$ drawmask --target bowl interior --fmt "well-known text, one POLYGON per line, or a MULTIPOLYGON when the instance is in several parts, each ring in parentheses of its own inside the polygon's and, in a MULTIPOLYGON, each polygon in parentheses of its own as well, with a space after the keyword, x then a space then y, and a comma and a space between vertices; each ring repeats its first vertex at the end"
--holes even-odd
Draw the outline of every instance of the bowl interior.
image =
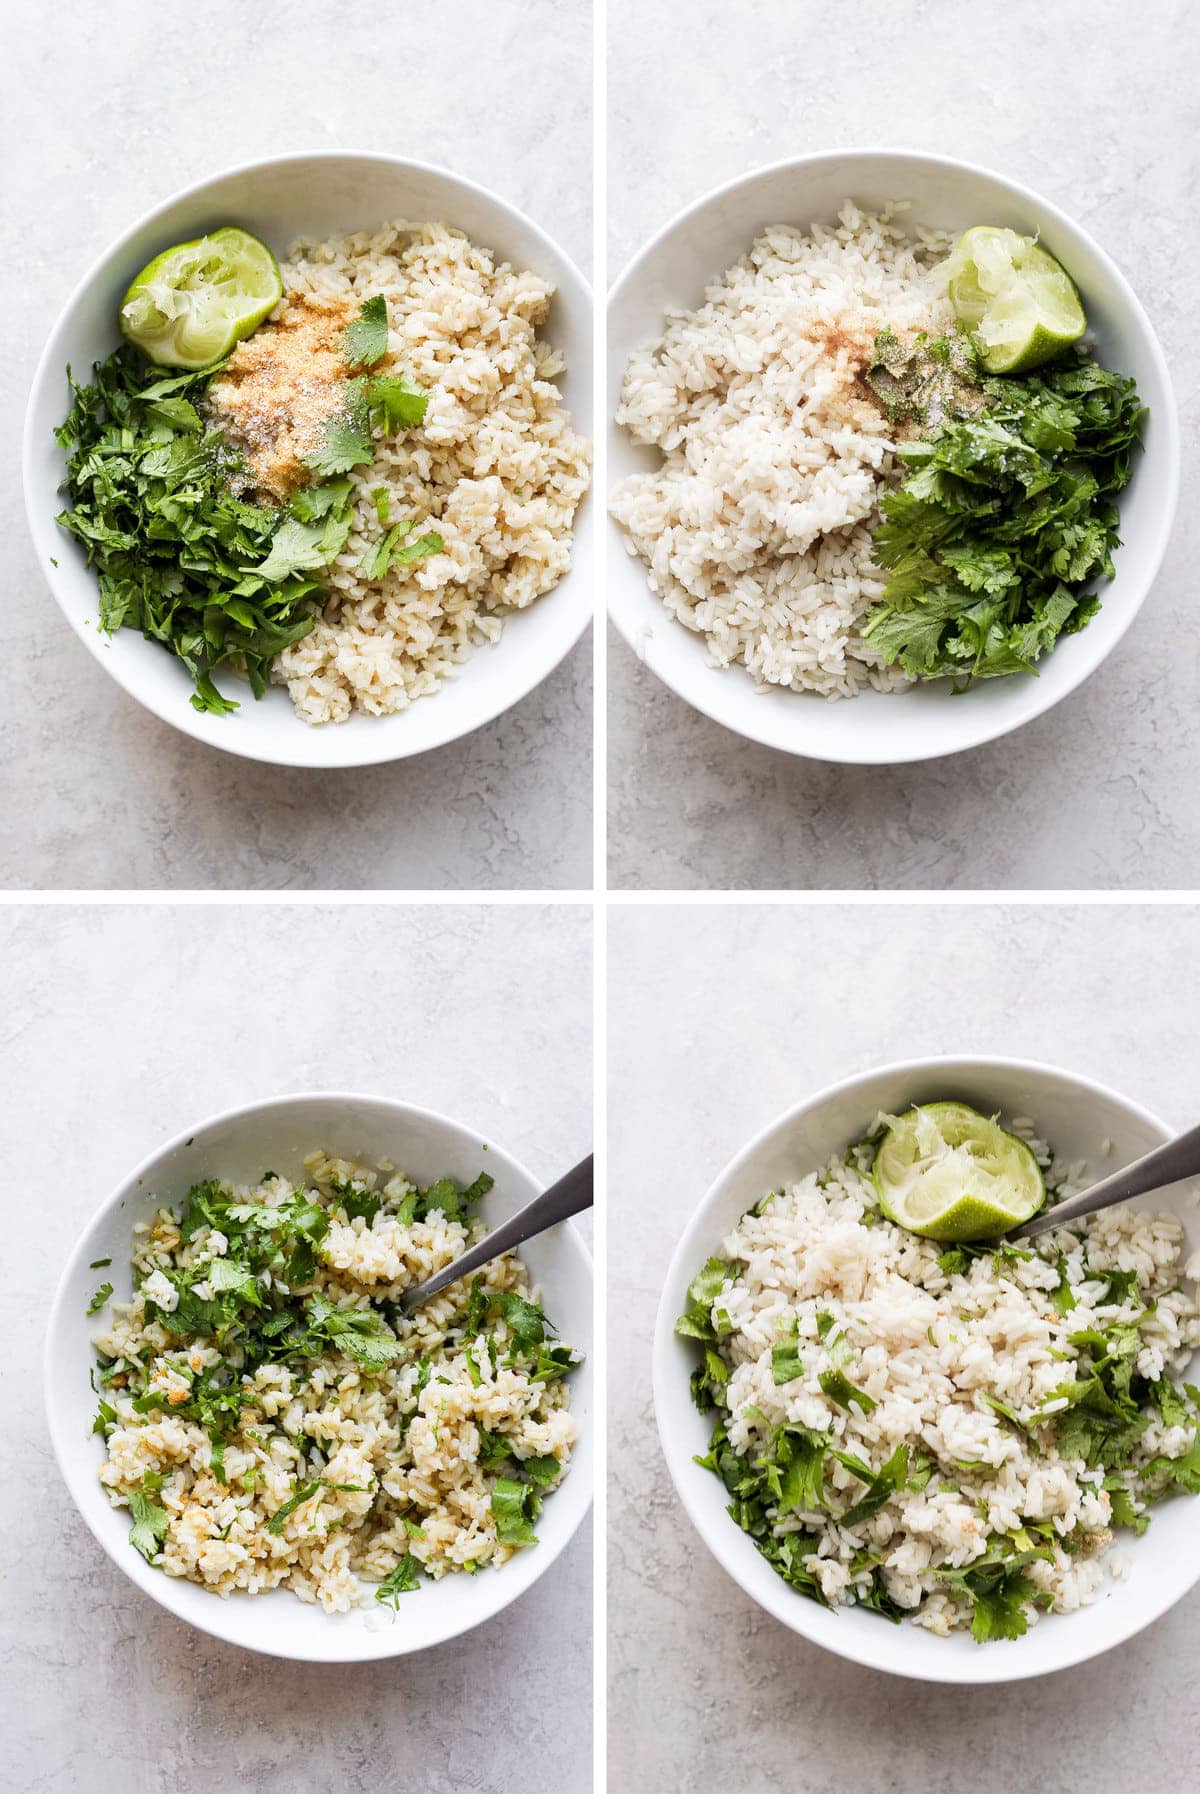
POLYGON ((819 156, 751 174, 684 213, 641 253, 614 289, 609 309, 608 456, 611 483, 658 465, 658 453, 637 445, 614 421, 625 364, 632 349, 661 335, 665 308, 702 304, 704 289, 746 252, 758 230, 771 223, 831 222, 847 197, 872 210, 907 199, 914 221, 950 231, 983 221, 1035 233, 1065 263, 1082 292, 1100 360, 1133 377, 1151 414, 1134 477, 1120 500, 1122 546, 1115 555, 1116 578, 1101 590, 1103 609, 1084 631, 1059 643, 1033 677, 988 680, 956 698, 945 681, 892 695, 869 691, 846 703, 781 690, 759 693, 743 668, 713 669, 705 661, 703 639, 670 618, 647 585, 643 562, 627 553, 625 537, 610 518, 609 613, 631 647, 671 689, 699 710, 743 736, 797 754, 835 762, 902 763, 954 752, 996 737, 1048 709, 1097 667, 1125 631, 1149 589, 1165 548, 1175 507, 1178 449, 1174 404, 1163 358, 1144 313, 1125 279, 1087 234, 1039 197, 982 169, 914 154, 864 151, 819 156))
POLYGON ((254 759, 289 765, 344 766, 391 760, 436 747, 486 723, 529 692, 552 671, 581 634, 591 613, 591 508, 586 498, 577 515, 571 568, 559 585, 525 611, 509 616, 498 643, 479 646, 435 695, 382 719, 356 712, 343 724, 313 728, 295 718, 286 690, 272 687, 260 702, 224 683, 242 706, 227 718, 199 714, 190 707, 190 679, 173 656, 130 629, 105 638, 96 627, 97 591, 80 546, 55 525, 64 460, 52 434, 68 409, 67 364, 79 375, 118 346, 117 305, 134 274, 161 247, 233 221, 259 234, 280 257, 297 236, 344 234, 395 220, 446 220, 506 260, 552 280, 558 288, 542 332, 567 358, 560 391, 579 431, 591 432, 591 301, 587 285, 568 258, 529 220, 486 191, 441 170, 365 155, 294 156, 220 175, 159 207, 101 259, 66 306, 35 375, 26 426, 25 473, 27 504, 39 564, 73 628, 124 688, 164 720, 205 742, 254 759))
MULTIPOLYGON (((1161 1503, 1145 1536, 1119 1535, 1133 1555, 1134 1571, 1126 1582, 1107 1579, 1095 1604, 1074 1614, 1045 1616, 1021 1639, 978 1646, 966 1632, 939 1639, 917 1627, 890 1625, 871 1612, 854 1608, 831 1612, 788 1588, 726 1513, 726 1494, 719 1480, 692 1461, 707 1448, 711 1420, 691 1404, 687 1381, 695 1361, 693 1348, 672 1331, 691 1278, 747 1209, 771 1188, 800 1178, 864 1132, 878 1110, 955 1096, 983 1110, 1030 1115, 1061 1159, 1085 1159, 1098 1177, 1169 1139, 1171 1131, 1145 1111, 1109 1090, 1052 1068, 998 1061, 949 1060, 888 1068, 849 1080, 776 1121, 723 1171, 696 1211, 674 1255, 659 1310, 654 1347, 655 1403, 665 1455, 683 1504, 714 1555, 751 1597, 790 1628, 839 1655, 877 1669, 931 1681, 981 1683, 1023 1678, 1074 1664, 1118 1644, 1165 1611, 1200 1575, 1200 1532, 1188 1497, 1161 1503), (1112 1154, 1100 1160, 1103 1141, 1112 1140, 1112 1154)), ((1139 1200, 1137 1207, 1178 1213, 1187 1237, 1185 1256, 1200 1243, 1197 1213, 1188 1201, 1191 1186, 1179 1185, 1139 1200)))
POLYGON ((439 1116, 380 1099, 323 1095, 284 1098, 213 1120, 155 1154, 104 1204, 84 1230, 56 1297, 47 1349, 47 1400, 50 1429, 60 1467, 83 1518, 119 1568, 164 1607, 217 1638, 263 1652, 310 1661, 354 1661, 402 1654, 444 1641, 494 1615, 530 1586, 553 1561, 582 1520, 590 1504, 592 1464, 591 1269, 587 1252, 575 1230, 561 1225, 520 1249, 560 1336, 589 1356, 571 1375, 571 1404, 580 1430, 569 1473, 544 1507, 538 1523, 539 1543, 495 1571, 445 1577, 402 1601, 397 1616, 373 1604, 362 1612, 385 1615, 382 1629, 369 1629, 361 1613, 332 1617, 283 1591, 222 1600, 190 1582, 170 1578, 148 1566, 128 1544, 129 1514, 111 1508, 98 1479, 102 1445, 90 1432, 96 1401, 89 1384, 95 1321, 86 1315, 87 1300, 102 1280, 111 1279, 118 1299, 128 1299, 132 1286, 128 1259, 132 1226, 162 1204, 177 1205, 191 1183, 213 1174, 256 1182, 267 1168, 300 1174, 304 1157, 318 1146, 371 1162, 386 1156, 422 1184, 447 1174, 467 1183, 486 1168, 496 1181, 479 1212, 493 1227, 536 1194, 540 1186, 531 1173, 474 1130, 439 1116), (89 1261, 111 1256, 112 1269, 91 1271, 89 1261))

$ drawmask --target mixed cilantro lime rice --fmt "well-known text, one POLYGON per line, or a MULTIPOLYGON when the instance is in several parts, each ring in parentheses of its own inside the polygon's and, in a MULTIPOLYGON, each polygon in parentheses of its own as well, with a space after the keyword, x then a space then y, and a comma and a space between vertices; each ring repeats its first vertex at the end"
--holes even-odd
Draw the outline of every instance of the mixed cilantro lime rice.
MULTIPOLYGON (((969 1625, 978 1640, 1020 1637, 1043 1611, 1069 1612, 1096 1599, 1106 1574, 1128 1574, 1128 1554, 1111 1548, 1119 1528, 1129 1537, 1146 1529, 1154 1502, 1175 1491, 1200 1493, 1199 1390, 1176 1383, 1200 1341, 1195 1259, 1181 1265, 1183 1234, 1177 1217, 1117 1207, 1043 1235, 1030 1245, 944 1249, 885 1220, 868 1177, 875 1144, 867 1140, 749 1211, 693 1282, 678 1331, 702 1343, 692 1391, 701 1409, 718 1409, 707 1465, 724 1479, 731 1513, 793 1589, 830 1606, 858 1603, 941 1634, 969 1625)), ((1064 1173, 1024 1120, 1013 1121, 1043 1163, 1052 1200, 1086 1184, 1081 1165, 1064 1173)))
POLYGON ((167 1574, 192 1580, 223 1596, 282 1587, 337 1614, 372 1598, 392 1603, 427 1578, 503 1564, 517 1549, 535 1544, 539 1504, 565 1474, 575 1436, 565 1377, 574 1360, 531 1295, 523 1263, 510 1253, 404 1317, 396 1300, 488 1231, 470 1210, 492 1185, 486 1173, 465 1191, 447 1178, 421 1192, 388 1164, 374 1170, 318 1152, 308 1157, 300 1183, 268 1171, 254 1188, 210 1180, 192 1188, 179 1216, 165 1208, 133 1230, 133 1300, 113 1303, 106 1327, 95 1336, 103 1481, 114 1504, 131 1510, 131 1545, 167 1574))

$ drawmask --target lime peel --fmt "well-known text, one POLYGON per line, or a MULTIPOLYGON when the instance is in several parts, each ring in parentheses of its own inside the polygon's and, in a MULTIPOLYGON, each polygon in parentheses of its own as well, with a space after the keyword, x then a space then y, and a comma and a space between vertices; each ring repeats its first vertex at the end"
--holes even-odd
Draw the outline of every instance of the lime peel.
POLYGON ((155 364, 197 371, 216 363, 261 324, 282 297, 282 281, 277 261, 265 243, 240 227, 227 226, 200 238, 172 246, 153 258, 133 280, 120 305, 119 320, 123 334, 155 364))
POLYGON ((1085 334, 1087 321, 1078 290, 1063 266, 1034 238, 1002 227, 976 226, 964 233, 941 270, 957 319, 975 335, 986 370, 994 374, 1015 374, 1030 371, 1055 357, 1085 334))
POLYGON ((1046 1191, 1041 1169, 1028 1143, 964 1103, 946 1101, 916 1106, 900 1116, 882 1116, 886 1131, 876 1153, 872 1176, 882 1211, 889 1220, 915 1234, 946 1243, 963 1243, 994 1238, 1027 1221, 1043 1206, 1046 1191))

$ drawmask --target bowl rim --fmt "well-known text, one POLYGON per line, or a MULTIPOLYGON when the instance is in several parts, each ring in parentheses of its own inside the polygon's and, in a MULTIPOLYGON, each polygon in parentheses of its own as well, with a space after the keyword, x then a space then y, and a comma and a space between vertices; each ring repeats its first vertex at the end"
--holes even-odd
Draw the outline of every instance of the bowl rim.
MULTIPOLYGON (((252 750, 232 733, 205 734, 185 695, 180 703, 159 702, 141 690, 117 656, 104 652, 110 639, 82 626, 59 594, 54 567, 43 566, 37 512, 41 488, 34 469, 38 445, 34 417, 37 401, 46 383, 65 365, 61 344, 69 319, 92 285, 144 230, 204 189, 223 181, 305 162, 367 162, 449 181, 523 227, 565 272, 595 322, 595 298, 592 287, 573 258, 533 218, 492 189, 444 165, 374 150, 313 146, 225 165, 176 189, 140 215, 96 256, 61 304, 37 362, 27 392, 21 442, 22 485, 27 532, 34 548, 37 570, 74 635, 125 692, 151 714, 201 744, 256 763, 290 767, 318 773, 395 762, 429 753, 483 729, 524 699, 557 668, 582 638, 595 613, 595 591, 576 607, 554 662, 532 673, 518 660, 519 673, 491 707, 463 726, 448 728, 418 746, 406 744, 402 730, 381 730, 367 736, 350 757, 319 765, 280 750, 252 750), (388 732, 396 737, 396 744, 384 746, 388 732)), ((595 486, 594 456, 579 513, 588 508, 595 486)), ((563 282, 557 282, 556 296, 563 294, 563 282)), ((590 386, 595 388, 595 367, 590 386)))
MULTIPOLYGON (((492 1137, 491 1130, 478 1130, 444 1112, 393 1097, 325 1088, 289 1091, 215 1111, 178 1132, 146 1155, 126 1176, 119 1180, 85 1220, 60 1274, 48 1313, 42 1355, 42 1392, 46 1423, 57 1469, 75 1509, 100 1547, 126 1579, 174 1620, 235 1647, 282 1660, 353 1665, 415 1654, 438 1647, 495 1619, 535 1586, 581 1528, 593 1505, 593 1488, 589 1486, 577 1513, 558 1537, 539 1541, 533 1561, 537 1567, 527 1584, 506 1596, 486 1614, 457 1623, 433 1642, 410 1643, 394 1627, 374 1635, 379 1647, 357 1652, 351 1659, 333 1648, 319 1653, 310 1646, 299 1650, 234 1636, 218 1621, 229 1603, 213 1598, 213 1623, 180 1612, 166 1601, 158 1584, 171 1581, 150 1565, 144 1566, 157 1581, 145 1580, 116 1548, 116 1540, 98 1526, 76 1498, 71 1470, 72 1451, 58 1408, 54 1359, 55 1342, 70 1296, 71 1284, 82 1266, 89 1236, 96 1223, 143 1183, 158 1162, 210 1128, 287 1105, 318 1100, 391 1110, 401 1116, 480 1135, 497 1159, 537 1186, 542 1181, 492 1137)), ((591 1251, 571 1221, 558 1224, 580 1260, 594 1297, 594 1270, 591 1251)), ((240 1603, 234 1610, 240 1615, 246 1607, 240 1603)), ((330 1629, 331 1647, 338 1635, 330 1629)))
MULTIPOLYGON (((706 703, 707 684, 698 695, 682 693, 644 642, 637 639, 624 610, 609 598, 606 612, 628 648, 677 698, 737 736, 796 758, 831 764, 878 766, 916 764, 949 757, 995 741, 1037 719, 1069 696, 1106 662, 1138 615, 1157 580, 1175 528, 1180 490, 1181 443, 1178 401, 1167 361, 1147 312, 1125 274, 1087 228, 1033 188, 981 163, 899 145, 860 145, 781 158, 743 172, 687 203, 650 236, 620 271, 607 295, 606 316, 610 325, 614 308, 635 288, 647 262, 670 236, 713 206, 766 178, 834 162, 847 165, 847 192, 852 192, 854 164, 884 158, 921 163, 955 174, 967 174, 997 183, 1023 202, 1041 209, 1054 223, 1084 239, 1112 282, 1143 338, 1167 402, 1155 416, 1163 465, 1160 484, 1165 486, 1165 506, 1159 540, 1147 557, 1140 590, 1115 622, 1111 641, 1094 665, 1083 664, 1067 673, 1065 685, 1025 715, 991 720, 960 742, 928 749, 893 750, 881 758, 877 752, 819 752, 782 741, 767 727, 742 726, 724 714, 716 693, 706 703)), ((612 483, 610 475, 604 503, 609 550, 614 559, 630 559, 626 537, 606 507, 612 483)), ((604 430, 606 435, 618 428, 610 406, 610 366, 605 372, 604 430)), ((608 362, 621 351, 609 331, 608 362)), ((624 347, 624 362, 637 344, 624 347)))
MULTIPOLYGON (((717 1563, 758 1607, 809 1643, 857 1665, 909 1680, 970 1687, 1019 1681, 1073 1667, 1123 1644, 1167 1613, 1200 1579, 1200 1558, 1191 1574, 1171 1587, 1169 1597, 1150 1614, 1133 1613, 1130 1623, 1105 1643, 1095 1643, 1092 1630, 1084 1624, 1050 1667, 1003 1653, 972 1673, 963 1673, 964 1659, 947 1656, 942 1673, 895 1662, 887 1648, 860 1648, 854 1636, 816 1637, 806 1622, 822 1610, 800 1597, 792 1604, 767 1605, 721 1549, 723 1539, 740 1535, 710 1526, 687 1472, 692 1466, 676 1460, 669 1435, 668 1412, 681 1402, 673 1358, 675 1312, 670 1295, 686 1268, 699 1261, 709 1214, 726 1185, 773 1136, 830 1103, 889 1076, 921 1077, 954 1066, 968 1073, 1001 1070, 1021 1076, 1056 1079, 1116 1105, 1166 1141, 1177 1132, 1152 1111, 1103 1082, 1052 1063, 1003 1054, 942 1054, 880 1063, 829 1084, 775 1116, 725 1164, 687 1218, 664 1275, 652 1339, 652 1393, 660 1449, 684 1512, 717 1563)), ((894 1636, 894 1629, 884 1629, 881 1647, 894 1636)))

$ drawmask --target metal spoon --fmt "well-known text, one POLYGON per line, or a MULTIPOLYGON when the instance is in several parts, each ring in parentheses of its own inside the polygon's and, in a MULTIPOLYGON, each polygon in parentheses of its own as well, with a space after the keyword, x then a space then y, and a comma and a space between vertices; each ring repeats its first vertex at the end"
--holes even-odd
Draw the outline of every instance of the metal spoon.
POLYGON ((1190 1177, 1200 1175, 1200 1125, 1140 1158, 1079 1194, 1043 1211, 1007 1237, 1018 1240, 1030 1239, 1065 1223, 1190 1177))
POLYGON ((593 1155, 589 1155, 552 1186, 434 1275, 403 1293, 398 1304, 404 1312, 411 1313, 447 1286, 551 1227, 592 1206, 594 1198, 593 1155))

